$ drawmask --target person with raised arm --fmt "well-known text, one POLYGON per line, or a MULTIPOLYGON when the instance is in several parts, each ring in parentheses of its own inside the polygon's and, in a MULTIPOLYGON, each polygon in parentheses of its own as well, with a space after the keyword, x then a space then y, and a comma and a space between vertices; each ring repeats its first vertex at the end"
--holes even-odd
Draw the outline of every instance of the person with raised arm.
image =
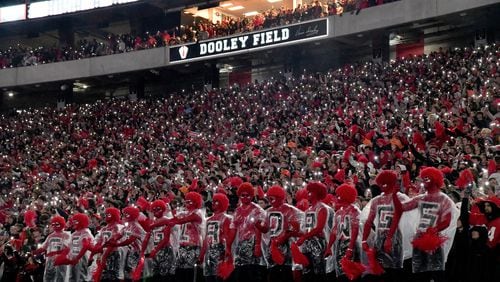
POLYGON ((124 221, 124 227, 122 231, 123 235, 122 238, 110 241, 107 245, 112 248, 122 248, 126 255, 124 262, 124 275, 126 280, 132 280, 132 273, 139 261, 142 243, 145 238, 146 233, 145 231, 139 222, 139 218, 140 212, 138 208, 134 206, 127 206, 122 211, 122 221, 124 221))
POLYGON ((220 272, 219 270, 224 259, 227 244, 226 241, 229 234, 229 230, 232 219, 232 216, 228 215, 226 212, 229 206, 229 200, 225 194, 221 193, 215 193, 212 198, 212 211, 215 213, 207 219, 206 226, 206 233, 203 242, 202 250, 200 256, 200 261, 203 262, 203 269, 206 282, 213 282, 220 281, 230 275, 230 273, 225 274, 220 272))
POLYGON ((384 243, 384 250, 388 253, 392 250, 393 236, 397 229, 402 213, 416 209, 418 212, 418 222, 412 243, 413 247, 412 254, 412 269, 416 280, 421 281, 428 281, 433 280, 436 282, 445 281, 445 276, 444 269, 449 248, 446 244, 451 246, 458 216, 458 212, 452 200, 445 194, 440 191, 444 186, 444 178, 442 173, 439 169, 432 167, 426 167, 421 170, 420 177, 423 182, 423 187, 426 192, 415 197, 406 202, 402 203, 395 193, 393 193, 394 215, 389 232, 384 243), (450 230, 454 232, 447 232, 450 230))
POLYGON ((90 258, 92 259, 93 255, 97 253, 103 253, 97 261, 97 267, 93 275, 94 281, 118 281, 124 279, 123 264, 122 259, 124 255, 122 250, 118 249, 109 245, 111 242, 119 240, 123 235, 123 226, 120 222, 120 210, 113 207, 105 209, 105 218, 106 224, 99 232, 95 238, 95 244, 91 248, 92 252, 90 258))
POLYGON ((154 216, 154 218, 151 224, 150 236, 146 252, 149 255, 147 260, 153 281, 173 280, 177 263, 178 241, 178 226, 169 226, 163 227, 162 225, 174 217, 169 207, 169 205, 162 200, 154 200, 151 205, 151 210, 154 216))
POLYGON ((335 192, 338 199, 336 205, 337 209, 334 221, 334 226, 329 238, 328 246, 326 251, 326 255, 334 255, 335 270, 338 281, 346 281, 346 277, 350 280, 356 280, 363 271, 359 268, 360 264, 356 262, 359 256, 359 249, 357 245, 357 239, 359 231, 359 224, 360 210, 354 203, 357 198, 357 191, 355 187, 349 184, 343 184, 336 188, 335 192), (333 245, 333 252, 331 247, 333 245))
POLYGON ((310 205, 305 212, 304 232, 295 243, 292 243, 291 249, 293 258, 296 263, 300 264, 304 267, 303 272, 302 281, 325 281, 326 277, 326 269, 325 250, 327 246, 328 232, 327 220, 328 216, 328 207, 323 201, 327 194, 327 188, 323 183, 317 182, 311 182, 306 185, 306 189, 308 193, 308 200, 310 205))
POLYGON ((384 170, 379 173, 375 179, 376 183, 383 193, 370 201, 369 205, 369 213, 364 225, 362 237, 362 248, 368 255, 371 268, 371 274, 379 275, 375 269, 377 263, 384 272, 382 279, 385 281, 401 281, 403 273, 402 272, 404 255, 403 254, 403 234, 399 227, 395 231, 392 241, 392 248, 389 253, 384 250, 384 243, 389 233, 394 215, 393 194, 397 194, 397 197, 403 202, 410 200, 407 196, 398 192, 397 177, 396 171, 388 170, 384 170), (374 235, 371 248, 368 240, 373 227, 374 231, 374 235))
POLYGON ((70 225, 74 231, 71 235, 69 248, 67 253, 63 253, 56 257, 55 265, 70 265, 69 272, 70 273, 69 278, 73 282, 89 281, 90 278, 88 268, 88 259, 90 254, 91 244, 94 238, 88 227, 89 225, 89 219, 87 215, 82 213, 77 213, 70 218, 70 225))
POLYGON ((267 262, 268 270, 268 281, 293 281, 292 268, 292 261, 290 249, 291 240, 300 235, 301 224, 304 217, 304 213, 292 205, 285 203, 286 196, 286 192, 284 188, 280 186, 271 186, 267 192, 267 196, 271 205, 266 211, 267 218, 266 223, 267 231, 263 236, 266 247, 265 257, 267 262))
POLYGON ((46 257, 44 276, 43 281, 65 282, 66 278, 68 269, 68 265, 60 265, 58 266, 54 265, 56 256, 60 254, 69 247, 70 241, 70 233, 64 230, 66 223, 65 219, 60 216, 53 216, 50 222, 50 226, 53 232, 49 234, 44 242, 41 247, 34 251, 35 256, 44 252, 46 257))
POLYGON ((262 252, 262 232, 265 227, 265 211, 258 205, 252 201, 255 194, 254 188, 250 182, 245 182, 238 186, 237 193, 239 198, 240 204, 236 209, 233 216, 233 220, 230 226, 230 232, 226 248, 226 260, 234 260, 234 263, 237 281, 241 282, 250 281, 264 281, 262 267, 264 263, 262 252), (234 249, 234 255, 232 252, 234 249))
MULTIPOLYGON (((175 275, 176 281, 187 282, 191 282, 195 280, 198 275, 198 270, 197 265, 201 250, 204 222, 204 216, 202 210, 203 198, 198 192, 188 192, 185 196, 185 210, 181 212, 171 219, 166 220, 164 223, 159 223, 158 226, 166 225, 168 229, 179 225, 180 232, 179 237, 179 248, 175 275)), ((167 240, 166 236, 163 240, 167 240)))

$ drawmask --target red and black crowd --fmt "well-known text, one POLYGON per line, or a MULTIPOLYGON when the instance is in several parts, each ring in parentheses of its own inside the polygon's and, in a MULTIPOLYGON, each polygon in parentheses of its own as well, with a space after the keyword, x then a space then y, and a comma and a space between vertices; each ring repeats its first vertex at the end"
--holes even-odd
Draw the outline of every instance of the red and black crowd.
POLYGON ((279 75, 264 81, 221 89, 166 94, 164 98, 133 101, 112 99, 58 109, 54 108, 18 109, 0 117, 0 214, 2 250, 2 281, 222 281, 352 281, 498 281, 500 219, 499 158, 499 101, 498 45, 475 48, 456 48, 384 62, 368 62, 348 65, 322 73, 304 73, 298 76, 279 75))

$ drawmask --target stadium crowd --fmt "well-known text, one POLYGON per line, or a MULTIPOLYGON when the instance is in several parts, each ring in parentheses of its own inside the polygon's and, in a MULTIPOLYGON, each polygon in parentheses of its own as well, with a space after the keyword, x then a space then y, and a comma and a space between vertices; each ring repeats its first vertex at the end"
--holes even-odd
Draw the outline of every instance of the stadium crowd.
MULTIPOLYGON (((449 281, 476 281, 482 275, 493 275, 488 262, 498 263, 499 237, 492 224, 498 224, 500 187, 499 158, 499 45, 477 48, 458 48, 386 62, 363 62, 316 74, 305 73, 298 77, 276 77, 247 85, 207 91, 182 91, 158 100, 110 100, 81 105, 69 105, 64 111, 51 108, 18 110, 0 118, 0 213, 3 273, 2 282, 18 277, 24 281, 42 281, 45 250, 49 269, 60 271, 62 266, 53 267, 55 253, 59 264, 72 264, 87 269, 87 262, 64 261, 60 252, 65 245, 59 241, 57 252, 49 253, 47 235, 61 233, 66 220, 76 233, 83 230, 96 240, 79 241, 74 257, 82 258, 103 249, 130 248, 144 233, 164 225, 174 234, 174 226, 198 225, 184 228, 200 231, 205 218, 220 211, 221 194, 227 195, 229 212, 238 218, 238 205, 251 205, 252 198, 263 208, 274 207, 276 197, 305 210, 309 205, 302 195, 305 187, 311 192, 310 205, 324 196, 313 183, 322 182, 328 192, 325 202, 334 207, 345 201, 336 190, 341 184, 350 184, 354 198, 344 205, 365 211, 370 209, 370 201, 384 190, 377 176, 384 170, 394 170, 397 175, 396 189, 411 199, 418 199, 427 188, 426 177, 418 177, 424 167, 438 167, 444 176, 443 192, 456 203, 462 203, 460 222, 451 232, 456 232, 446 270, 449 281), (120 231, 103 232, 119 223, 119 214, 113 213, 111 207, 122 209, 128 239, 107 245, 102 242, 120 231), (157 222, 167 210, 176 221, 157 222), (280 192, 271 186, 282 186, 286 194, 280 192), (217 208, 211 205, 218 193, 217 208), (183 217, 184 210, 194 213, 183 217), (82 215, 89 217, 86 225, 82 215)), ((187 272, 197 268, 197 258, 186 269, 180 261, 164 273, 178 275, 178 281, 194 281, 187 272)), ((130 278, 131 267, 106 279, 112 272, 95 262, 88 272, 100 272, 104 280, 130 278)), ((135 263, 140 260, 142 248, 136 246, 135 263)), ((299 281, 300 268, 294 265, 294 280, 299 281)), ((105 252, 100 257, 112 259, 113 251, 105 252)), ((59 281, 53 272, 47 281, 59 281)), ((187 256, 193 259, 192 249, 188 249, 187 256)), ((193 240, 199 248, 206 244, 193 240)), ((316 263, 315 257, 309 257, 312 265, 316 263)), ((90 281, 91 274, 81 270, 90 281)), ((336 272, 345 278, 346 273, 336 272)))
POLYGON ((109 34, 106 39, 88 38, 82 39, 74 44, 59 44, 52 46, 32 46, 16 45, 0 51, 0 68, 7 68, 36 65, 48 63, 82 59, 91 57, 108 55, 153 48, 169 46, 203 40, 240 33, 310 20, 331 15, 341 15, 345 12, 358 12, 362 9, 391 2, 391 0, 343 0, 341 1, 329 1, 323 4, 319 1, 314 1, 309 4, 298 5, 295 9, 287 9, 283 7, 274 7, 255 16, 238 18, 226 17, 221 21, 213 23, 202 18, 198 18, 195 24, 186 26, 182 25, 174 28, 162 30, 161 26, 157 32, 147 32, 143 34, 109 34))

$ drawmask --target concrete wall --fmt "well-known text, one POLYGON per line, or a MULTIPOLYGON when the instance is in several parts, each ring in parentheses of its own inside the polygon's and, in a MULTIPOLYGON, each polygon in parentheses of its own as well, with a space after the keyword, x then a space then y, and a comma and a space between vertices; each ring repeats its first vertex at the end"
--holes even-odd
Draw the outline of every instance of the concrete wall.
MULTIPOLYGON (((0 87, 10 87, 18 85, 26 85, 54 81, 68 80, 93 76, 97 76, 168 66, 168 47, 147 50, 87 59, 12 69, 6 69, 0 70, 0 87)), ((333 16, 330 20, 330 37, 337 37, 352 34, 356 34, 382 28, 413 22, 488 5, 498 4, 498 0, 403 0, 363 10, 358 16, 347 13, 342 16, 333 16)))
POLYGON ((0 87, 35 84, 54 81, 59 81, 120 73, 160 67, 167 65, 168 61, 168 48, 154 48, 156 49, 145 50, 113 55, 70 61, 9 69, 0 70, 0 87))

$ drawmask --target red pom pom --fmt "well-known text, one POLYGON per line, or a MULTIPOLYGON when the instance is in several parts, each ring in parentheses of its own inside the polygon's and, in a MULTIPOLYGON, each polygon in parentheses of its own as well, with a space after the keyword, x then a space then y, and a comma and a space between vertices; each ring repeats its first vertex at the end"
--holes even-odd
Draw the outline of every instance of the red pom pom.
POLYGON ((349 260, 345 256, 341 259, 340 264, 342 269, 346 276, 349 280, 354 280, 360 277, 363 272, 365 271, 365 267, 363 264, 349 260))
POLYGON ((470 184, 473 182, 474 182, 474 176, 470 170, 468 169, 466 169, 461 172, 460 171, 459 177, 456 181, 455 183, 460 189, 464 189, 470 184))
POLYGON ((302 266, 306 267, 309 265, 309 261, 307 257, 302 253, 296 243, 292 243, 291 248, 291 254, 294 261, 297 264, 304 265, 302 266))
POLYGON ((261 153, 262 152, 258 149, 255 149, 251 152, 253 153, 253 157, 258 157, 261 153))
POLYGON ((423 151, 426 149, 425 140, 420 132, 415 132, 413 135, 413 143, 415 143, 415 147, 419 150, 423 151))
POLYGON ((225 261, 219 264, 217 271, 217 275, 223 279, 224 280, 228 279, 234 269, 234 265, 231 259, 230 261, 225 261))
POLYGON ((151 205, 151 209, 152 211, 157 210, 161 210, 163 212, 165 211, 167 207, 165 201, 161 200, 154 200, 151 205))
POLYGON ((443 174, 449 174, 453 172, 453 169, 447 166, 444 167, 440 169, 443 174))
POLYGON ((335 175, 334 174, 334 179, 341 183, 345 181, 346 173, 345 174, 345 169, 339 169, 335 175))
POLYGON ((357 157, 357 161, 365 164, 366 165, 369 161, 367 157, 363 154, 359 154, 357 157))
POLYGON ((331 194, 327 194, 327 195, 324 200, 322 201, 326 204, 330 206, 334 206, 336 204, 336 200, 335 196, 334 196, 331 194))
POLYGON ((274 240, 271 244, 270 250, 271 254, 271 257, 274 262, 279 265, 283 265, 285 261, 285 258, 275 241, 274 240))
POLYGON ((12 239, 11 241, 10 239, 10 244, 18 251, 20 251, 23 245, 23 241, 25 240, 16 239, 12 239))
POLYGON ((27 210, 24 215, 24 222, 26 226, 30 228, 34 228, 36 225, 36 223, 35 222, 37 217, 37 213, 35 211, 31 210, 27 210))
POLYGON ((183 163, 185 160, 185 156, 183 154, 179 153, 176 157, 176 163, 183 163))
POLYGON ((343 158, 344 161, 349 161, 349 157, 350 158, 352 154, 352 150, 351 149, 347 149, 344 153, 343 158))
POLYGON ((445 129, 443 125, 438 121, 435 121, 435 133, 437 138, 441 139, 441 138, 445 137, 445 129))
POLYGON ((234 144, 233 147, 235 150, 240 151, 244 149, 245 148, 245 144, 243 143, 236 143, 238 144, 234 144))
POLYGON ((54 264, 55 266, 66 265, 70 264, 72 262, 67 258, 67 254, 68 254, 70 250, 69 248, 65 248, 61 253, 56 256, 54 260, 54 264))
POLYGON ((420 250, 428 253, 432 253, 438 249, 447 239, 446 237, 440 235, 437 231, 432 229, 433 228, 428 228, 427 230, 418 237, 413 240, 412 243, 413 247, 420 250))
POLYGON ((373 248, 369 248, 367 252, 366 252, 368 260, 368 266, 370 270, 371 274, 376 275, 380 275, 384 273, 384 269, 383 268, 380 264, 376 257, 376 250, 373 248))
POLYGON ((368 140, 374 139, 372 138, 374 137, 376 133, 375 130, 371 130, 366 134, 365 134, 364 138, 368 140))

